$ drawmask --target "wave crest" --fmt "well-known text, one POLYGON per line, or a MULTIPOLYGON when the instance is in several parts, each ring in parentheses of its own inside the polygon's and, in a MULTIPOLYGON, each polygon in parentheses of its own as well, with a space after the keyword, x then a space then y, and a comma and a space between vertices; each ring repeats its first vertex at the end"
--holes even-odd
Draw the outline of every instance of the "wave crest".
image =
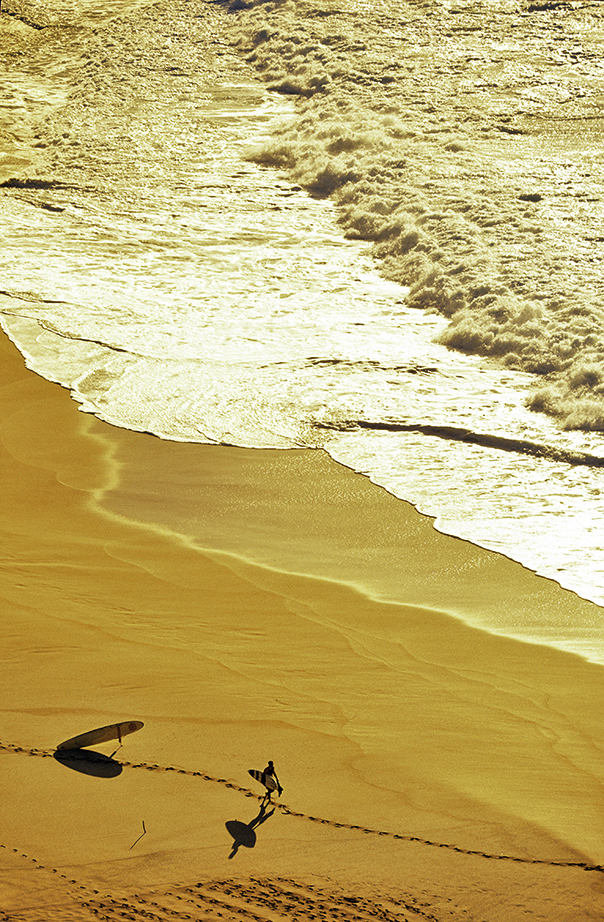
MULTIPOLYGON (((548 70, 561 82, 561 64, 544 44, 540 23, 525 24, 511 8, 502 8, 463 37, 447 12, 414 8, 414 16, 376 14, 376 22, 363 21, 361 10, 348 9, 343 13, 326 5, 237 0, 239 30, 234 38, 271 89, 299 97, 297 118, 280 126, 263 146, 249 152, 250 159, 288 171, 292 179, 316 196, 333 198, 346 236, 371 241, 383 275, 410 288, 408 304, 446 316, 452 322, 439 341, 450 348, 492 357, 505 365, 549 379, 539 383, 527 406, 555 417, 565 428, 604 429, 604 394, 585 383, 580 395, 574 382, 587 362, 604 376, 604 275, 597 250, 597 209, 575 203, 599 201, 600 167, 592 158, 586 171, 579 135, 587 125, 599 140, 596 105, 579 86, 554 91, 548 70), (510 25, 523 31, 506 60, 519 70, 502 69, 494 39, 509 35, 510 25), (534 101, 521 69, 526 67, 546 89, 534 101), (456 59, 444 53, 454 36, 456 59), (535 71, 534 54, 538 45, 542 71, 535 71), (547 138, 548 156, 535 157, 547 138), (482 58, 474 51, 481 40, 482 58)), ((585 51, 584 67, 595 68, 603 55, 594 48, 585 51)), ((570 19, 582 15, 569 7, 563 14, 570 19)))

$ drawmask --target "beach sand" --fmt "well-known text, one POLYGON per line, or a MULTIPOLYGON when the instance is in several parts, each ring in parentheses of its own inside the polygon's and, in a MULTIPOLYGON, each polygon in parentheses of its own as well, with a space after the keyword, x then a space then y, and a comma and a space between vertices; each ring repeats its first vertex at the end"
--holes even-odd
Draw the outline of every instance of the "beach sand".
POLYGON ((604 912, 604 668, 570 653, 490 633, 474 626, 480 616, 495 628, 499 618, 530 622, 532 611, 552 611, 552 624, 601 619, 602 611, 506 559, 434 531, 431 521, 318 451, 275 452, 161 442, 149 435, 123 432, 80 412, 66 391, 32 374, 6 336, 0 338, 0 473, 2 480, 0 811, 0 920, 172 919, 471 920, 602 920, 604 912), (106 760, 56 759, 57 743, 81 732, 128 718, 145 721, 143 730, 95 748, 106 760), (261 788, 246 772, 273 759, 285 792, 276 804, 261 806, 261 788))

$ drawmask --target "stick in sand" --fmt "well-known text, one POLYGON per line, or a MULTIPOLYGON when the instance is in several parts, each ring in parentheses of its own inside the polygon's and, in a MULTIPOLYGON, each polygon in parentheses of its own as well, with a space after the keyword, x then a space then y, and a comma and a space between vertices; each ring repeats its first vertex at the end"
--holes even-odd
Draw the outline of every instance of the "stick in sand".
POLYGON ((132 850, 134 847, 146 833, 147 831, 146 829, 144 819, 142 822, 143 832, 136 840, 132 845, 129 850, 132 850))

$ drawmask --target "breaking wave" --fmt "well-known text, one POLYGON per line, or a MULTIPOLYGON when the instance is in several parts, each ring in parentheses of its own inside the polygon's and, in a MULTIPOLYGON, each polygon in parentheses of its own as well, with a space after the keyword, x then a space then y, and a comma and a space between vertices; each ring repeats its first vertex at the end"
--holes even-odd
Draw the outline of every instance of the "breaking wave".
POLYGON ((297 117, 278 128, 267 142, 248 153, 256 162, 283 169, 314 196, 332 198, 347 236, 372 242, 383 275, 410 287, 409 305, 438 312, 451 321, 438 340, 451 348, 496 359, 506 366, 537 376, 526 406, 555 418, 566 429, 604 430, 604 275, 602 271, 601 230, 603 52, 598 43, 604 12, 595 5, 500 3, 429 4, 424 2, 355 4, 344 10, 330 3, 235 0, 227 6, 236 16, 234 40, 272 90, 299 98, 297 117))

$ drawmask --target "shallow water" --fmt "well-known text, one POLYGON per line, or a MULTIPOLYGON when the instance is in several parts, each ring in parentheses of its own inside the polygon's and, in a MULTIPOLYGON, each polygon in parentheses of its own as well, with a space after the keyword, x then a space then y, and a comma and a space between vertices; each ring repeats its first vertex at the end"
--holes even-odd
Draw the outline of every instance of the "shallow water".
MULTIPOLYGON (((68 387, 84 409, 114 424, 171 439, 262 447, 318 447, 435 517, 438 528, 505 554, 602 605, 604 598, 601 400, 602 296, 600 114, 604 96, 600 42, 604 14, 596 6, 537 12, 524 3, 257 3, 235 13, 207 2, 29 4, 7 2, 6 97, 0 124, 3 160, 1 320, 35 371, 68 387)), ((599 658, 593 626, 585 626, 585 642, 571 645, 599 658)))

